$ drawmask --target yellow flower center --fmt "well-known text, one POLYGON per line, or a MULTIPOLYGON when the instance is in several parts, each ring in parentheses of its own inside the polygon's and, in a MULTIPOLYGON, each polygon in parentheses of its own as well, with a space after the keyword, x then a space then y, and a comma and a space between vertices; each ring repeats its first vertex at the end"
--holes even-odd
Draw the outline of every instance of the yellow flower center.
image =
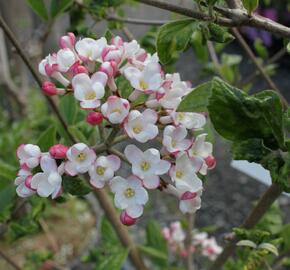
POLYGON ((131 188, 127 188, 124 192, 125 197, 127 198, 131 198, 135 195, 135 191, 131 188))
POLYGON ((172 139, 171 143, 172 147, 176 147, 177 145, 177 143, 175 139, 172 139))
POLYGON ((86 93, 85 98, 87 100, 92 100, 96 98, 96 93, 93 91, 89 91, 91 92, 86 93))
POLYGON ((177 120, 180 121, 184 120, 185 116, 185 113, 179 112, 177 116, 177 120))
POLYGON ((82 152, 78 154, 77 158, 80 162, 81 161, 85 160, 86 156, 83 152, 82 152))
POLYGON ((112 110, 112 113, 121 113, 121 110, 118 108, 116 108, 112 110))
POLYGON ((141 89, 145 90, 148 89, 149 85, 143 80, 140 80, 140 85, 141 89))
POLYGON ((96 169, 97 174, 100 175, 104 175, 104 174, 106 170, 106 168, 101 166, 97 166, 96 169))
POLYGON ((142 130, 142 126, 140 124, 136 124, 133 128, 133 132, 137 134, 139 134, 142 130))
POLYGON ((183 174, 183 172, 179 170, 177 170, 176 173, 176 177, 178 178, 182 178, 183 174))
POLYGON ((148 171, 150 169, 150 165, 147 161, 143 161, 140 166, 143 171, 148 171))

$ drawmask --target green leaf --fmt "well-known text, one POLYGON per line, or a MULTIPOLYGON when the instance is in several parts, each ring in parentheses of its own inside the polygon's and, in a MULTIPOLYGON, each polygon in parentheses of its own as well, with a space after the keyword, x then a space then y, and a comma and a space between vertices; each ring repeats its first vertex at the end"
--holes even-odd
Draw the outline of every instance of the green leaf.
POLYGON ((249 15, 251 15, 253 11, 254 11, 258 8, 259 2, 259 0, 242 0, 243 5, 248 12, 249 15))
POLYGON ((241 141, 255 138, 259 138, 263 139, 266 146, 274 149, 278 149, 278 145, 283 146, 284 142, 283 130, 282 105, 278 95, 272 91, 264 91, 252 96, 249 96, 242 91, 230 85, 218 78, 215 78, 212 83, 212 94, 209 100, 208 111, 214 127, 219 134, 230 141, 241 141))
POLYGON ((48 15, 46 7, 43 0, 27 0, 28 3, 34 12, 40 17, 44 20, 48 20, 48 15))
POLYGON ((37 144, 43 152, 44 152, 48 151, 51 146, 55 144, 56 136, 56 130, 55 126, 51 126, 42 133, 39 138, 37 142, 37 144))
POLYGON ((109 221, 105 218, 103 216, 101 223, 101 231, 102 241, 104 241, 106 243, 116 244, 120 242, 119 241, 117 236, 112 226, 109 221))
POLYGON ((133 88, 128 80, 126 80, 123 76, 119 76, 121 77, 116 78, 115 82, 116 82, 117 87, 121 94, 121 97, 127 99, 132 92, 133 90, 133 88))
POLYGON ((151 256, 151 257, 154 262, 158 265, 166 267, 168 263, 167 260, 168 253, 167 244, 166 240, 163 238, 160 226, 157 222, 156 222, 152 220, 150 221, 149 221, 146 227, 146 246, 145 250, 143 245, 143 252, 148 252, 146 253, 151 256), (149 254, 150 252, 153 253, 155 252, 157 254, 154 256, 149 254))
POLYGON ((261 139, 249 139, 244 141, 238 142, 234 142, 232 145, 231 149, 232 155, 234 160, 248 160, 249 162, 253 162, 260 163, 265 156, 270 153, 270 150, 264 147, 263 142, 261 139))
POLYGON ((278 249, 273 245, 269 243, 263 243, 259 245, 258 248, 259 249, 264 249, 272 253, 277 256, 279 255, 278 249))
POLYGON ((235 37, 231 34, 229 33, 227 29, 218 25, 213 23, 209 23, 207 26, 209 31, 209 40, 220 43, 227 43, 235 39, 235 37))
POLYGON ((290 250, 290 224, 286 224, 288 225, 284 225, 280 233, 281 237, 283 238, 284 248, 286 250, 290 250))
POLYGON ((51 2, 50 9, 50 13, 52 18, 54 18, 61 14, 68 8, 73 4, 74 0, 52 0, 51 2))
POLYGON ((196 27, 197 23, 194 19, 183 19, 176 21, 170 22, 160 27, 157 37, 156 47, 159 58, 162 64, 168 64, 173 60, 176 53, 180 52, 186 49, 189 41, 190 41, 193 32, 196 27))
POLYGON ((84 180, 76 178, 66 176, 64 177, 63 178, 63 185, 64 191, 70 193, 71 195, 82 196, 86 195, 87 194, 91 191, 91 188, 86 184, 84 180))
POLYGON ((15 196, 16 194, 15 190, 15 186, 11 184, 9 184, 3 188, 0 189, 0 223, 5 221, 10 218, 11 211, 13 207, 14 203, 15 196))
POLYGON ((207 83, 202 84, 193 89, 181 102, 177 109, 177 111, 186 112, 203 112, 207 111, 208 101, 211 95, 211 82, 207 82, 207 83))
POLYGON ((269 55, 268 56, 268 51, 266 47, 263 44, 262 40, 259 38, 255 40, 254 45, 255 50, 259 56, 263 59, 267 59, 269 55))
POLYGON ((286 47, 288 53, 290 53, 290 42, 289 42, 286 47))
POLYGON ((239 246, 243 246, 250 247, 254 249, 258 248, 257 247, 257 246, 253 241, 249 240, 241 240, 235 245, 239 246))
POLYGON ((4 162, 5 161, 0 160, 0 176, 7 179, 11 180, 15 178, 17 169, 13 166, 9 164, 4 162))
POLYGON ((114 36, 113 32, 108 29, 107 29, 103 36, 106 38, 107 42, 111 42, 111 41, 114 36))
POLYGON ((118 251, 118 253, 113 254, 110 256, 106 256, 104 261, 95 268, 97 270, 106 270, 111 269, 118 270, 122 269, 124 262, 128 255, 128 249, 125 249, 120 247, 120 248, 118 251))
POLYGON ((72 94, 68 94, 61 97, 59 107, 62 115, 64 116, 65 120, 68 124, 68 125, 72 125, 75 124, 77 113, 77 106, 76 101, 73 95, 72 94))
POLYGON ((167 254, 155 248, 147 246, 138 246, 138 249, 143 253, 146 255, 147 255, 152 258, 162 260, 167 260, 167 254))
POLYGON ((78 141, 82 141, 83 143, 87 143, 87 141, 86 137, 78 127, 74 126, 70 126, 69 128, 68 126, 68 130, 72 135, 72 136, 78 140, 78 141))

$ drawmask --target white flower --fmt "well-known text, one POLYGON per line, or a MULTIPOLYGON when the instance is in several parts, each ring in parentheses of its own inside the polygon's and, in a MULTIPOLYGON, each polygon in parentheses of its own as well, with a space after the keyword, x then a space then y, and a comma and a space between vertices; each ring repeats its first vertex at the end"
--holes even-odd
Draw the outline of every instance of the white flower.
POLYGON ((21 165, 25 165, 29 168, 31 169, 37 167, 39 164, 41 155, 41 151, 39 147, 37 145, 27 144, 23 144, 19 146, 17 150, 17 156, 21 165))
POLYGON ((115 124, 119 124, 123 122, 127 116, 128 115, 130 106, 128 100, 120 98, 116 96, 111 96, 106 100, 108 101, 101 106, 101 111, 105 118, 106 117, 111 123, 115 124))
POLYGON ((87 60, 91 61, 95 61, 100 58, 102 51, 107 44, 107 42, 105 38, 103 36, 101 39, 95 40, 91 38, 84 38, 76 42, 75 47, 76 50, 78 54, 83 61, 87 61, 87 60))
POLYGON ((76 61, 75 55, 71 49, 67 48, 66 48, 58 51, 56 57, 56 61, 58 65, 58 70, 61 72, 67 72, 70 68, 76 61))
POLYGON ((185 234, 183 230, 180 222, 178 221, 177 221, 170 224, 171 234, 171 241, 178 244, 182 244, 185 239, 185 234))
POLYGON ((188 151, 189 156, 197 162, 198 162, 202 161, 203 163, 202 167, 201 167, 199 172, 204 175, 207 173, 208 166, 205 160, 210 156, 212 155, 213 147, 211 143, 205 141, 207 134, 204 133, 197 136, 191 147, 188 151))
POLYGON ((58 168, 56 162, 50 155, 51 154, 46 154, 41 157, 40 164, 41 168, 43 172, 36 173, 32 178, 31 181, 31 188, 36 190, 37 194, 42 197, 48 197, 50 194, 54 200, 61 192, 62 188, 61 183, 62 185, 62 175, 64 172, 64 163, 62 163, 58 168))
POLYGON ((183 194, 187 192, 195 193, 202 189, 202 181, 197 177, 196 172, 199 171, 203 163, 198 160, 193 160, 189 159, 187 153, 182 153, 177 157, 176 161, 176 165, 171 167, 170 171, 170 175, 172 180, 175 184, 176 188, 183 194))
POLYGON ((179 205, 180 211, 184 213, 195 213, 199 208, 200 210, 201 204, 201 197, 202 191, 200 190, 201 191, 197 192, 195 197, 187 199, 181 199, 179 205))
POLYGON ((199 129, 203 127, 206 123, 206 119, 204 115, 199 113, 187 112, 177 112, 173 111, 171 114, 172 117, 175 125, 182 125, 188 129, 199 129))
POLYGON ((163 80, 162 81, 161 69, 160 65, 157 63, 149 63, 149 64, 145 66, 144 70, 140 71, 140 70, 134 67, 130 66, 124 69, 124 74, 126 78, 130 81, 130 83, 136 90, 150 94, 151 93, 155 92, 159 89, 162 84, 163 80))
POLYGON ((118 170, 120 167, 121 162, 119 158, 120 157, 118 157, 114 155, 111 155, 107 156, 102 156, 98 157, 96 161, 92 164, 89 170, 90 180, 90 182, 94 187, 99 188, 103 188, 107 182, 113 178, 114 174, 114 172, 118 170))
POLYGON ((127 158, 132 165, 132 170, 133 174, 137 176, 143 180, 143 184, 146 188, 151 189, 158 188, 160 180, 159 175, 167 173, 170 167, 170 161, 160 160, 160 153, 157 149, 151 148, 143 152, 138 148, 134 145, 127 145, 124 152, 127 158))
POLYGON ((104 87, 106 85, 107 79, 107 75, 103 72, 97 72, 93 74, 91 78, 86 74, 84 73, 77 74, 77 75, 73 77, 72 81, 72 85, 74 89, 74 95, 76 99, 80 101, 80 104, 83 109, 92 109, 96 108, 100 106, 100 99, 104 96, 105 92, 104 87))
POLYGON ((212 261, 215 260, 218 255, 222 252, 222 248, 218 245, 214 237, 210 237, 212 238, 205 239, 202 243, 202 255, 206 256, 207 257, 212 261))
POLYGON ((155 124, 157 120, 157 113, 154 111, 150 109, 146 109, 146 110, 142 112, 142 113, 136 110, 134 110, 130 111, 129 115, 125 122, 124 127, 126 132, 130 138, 134 138, 138 141, 142 143, 144 143, 154 138, 158 135, 158 128, 155 124))
POLYGON ((188 149, 191 145, 191 140, 187 139, 186 140, 187 132, 187 131, 185 127, 181 126, 175 127, 171 125, 165 127, 163 135, 163 140, 162 142, 168 152, 173 153, 178 153, 179 151, 183 151, 188 149))
POLYGON ((95 152, 86 145, 87 144, 81 143, 77 143, 70 147, 66 154, 68 159, 68 160, 65 164, 65 170, 69 175, 74 176, 78 174, 79 173, 83 173, 87 172, 92 164, 95 160, 96 156, 95 152))
POLYGON ((35 194, 35 190, 31 189, 31 182, 32 174, 29 170, 23 169, 21 169, 18 173, 14 183, 17 186, 16 191, 17 195, 24 198, 32 195, 35 194))
POLYGON ((133 218, 137 218, 142 215, 144 206, 148 200, 148 194, 146 190, 142 186, 142 181, 135 176, 130 176, 127 180, 119 176, 115 176, 110 183, 110 186, 113 193, 115 193, 114 201, 117 208, 125 210, 128 215, 133 218))

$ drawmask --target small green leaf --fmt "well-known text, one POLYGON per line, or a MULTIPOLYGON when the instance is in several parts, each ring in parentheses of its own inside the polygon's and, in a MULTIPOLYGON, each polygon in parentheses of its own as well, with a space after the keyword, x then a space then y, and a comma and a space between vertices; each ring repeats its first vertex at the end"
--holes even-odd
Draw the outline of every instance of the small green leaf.
POLYGON ((164 260, 164 261, 167 260, 167 254, 155 248, 147 246, 138 246, 139 250, 150 257, 155 259, 164 260))
POLYGON ((68 94, 61 97, 59 107, 61 112, 65 119, 69 126, 75 124, 77 112, 77 106, 76 101, 73 95, 72 94, 68 94))
POLYGON ((242 240, 240 241, 235 245, 239 246, 243 246, 250 247, 256 249, 257 247, 257 246, 253 241, 247 240, 242 240))
POLYGON ((102 241, 112 243, 110 244, 115 244, 119 242, 118 237, 117 237, 115 232, 112 226, 108 220, 104 217, 103 217, 101 221, 101 233, 102 241))
POLYGON ((71 126, 67 128, 69 129, 68 130, 73 136, 74 137, 79 141, 81 141, 85 143, 87 143, 87 140, 85 136, 79 128, 75 126, 71 126))
POLYGON ((56 128, 53 126, 51 126, 42 133, 39 138, 37 142, 37 144, 43 152, 48 151, 51 146, 55 144, 56 136, 56 128))
POLYGON ((193 32, 196 27, 197 23, 194 19, 183 19, 176 21, 170 22, 160 27, 157 38, 156 46, 158 55, 160 60, 162 64, 168 64, 173 60, 176 53, 180 52, 186 49, 189 42, 191 38, 193 32))
POLYGON ((177 109, 177 111, 186 112, 203 112, 207 111, 208 100, 211 95, 211 82, 207 82, 207 83, 202 84, 193 89, 181 102, 177 109))
POLYGON ((108 29, 107 29, 103 36, 106 38, 107 42, 111 42, 111 41, 114 36, 113 32, 108 29))
POLYGON ((71 195, 82 196, 86 195, 87 194, 91 191, 91 188, 84 182, 86 181, 76 178, 74 178, 66 176, 64 177, 63 178, 63 185, 64 191, 70 193, 71 195))
POLYGON ((288 43, 286 48, 288 53, 290 53, 290 42, 288 43))
POLYGON ((14 203, 15 196, 16 194, 15 190, 15 186, 11 184, 9 184, 3 188, 0 189, 0 223, 5 221, 10 218, 11 213, 14 203))
POLYGON ((268 51, 266 47, 263 44, 262 40, 259 38, 255 40, 254 45, 255 50, 259 56, 263 59, 267 59, 269 55, 268 56, 268 51))
POLYGON ((48 15, 46 7, 43 0, 27 0, 28 3, 34 12, 40 17, 44 20, 48 20, 48 15))
POLYGON ((94 269, 102 270, 115 269, 117 270, 122 269, 123 264, 128 255, 128 249, 125 249, 121 247, 120 248, 116 254, 112 254, 111 256, 106 256, 105 260, 99 265, 94 269))
POLYGON ((207 27, 208 27, 209 31, 209 40, 220 43, 227 43, 235 39, 235 37, 231 34, 229 33, 227 29, 218 25, 213 23, 209 23, 207 27))
POLYGON ((50 13, 52 18, 54 18, 61 14, 73 4, 74 0, 52 0, 51 2, 50 9, 50 13))
POLYGON ((116 78, 115 82, 116 82, 117 87, 121 94, 121 97, 127 99, 132 92, 133 90, 133 88, 128 80, 126 80, 123 76, 119 76, 121 77, 116 78))
POLYGON ((251 15, 253 11, 254 11, 258 8, 259 2, 259 0, 242 0, 243 5, 248 12, 249 15, 251 15))
POLYGON ((9 164, 4 162, 5 161, 0 160, 0 176, 2 176, 4 178, 11 180, 15 178, 17 169, 13 166, 9 164))
POLYGON ((259 249, 264 249, 272 253, 277 256, 279 255, 278 249, 273 245, 269 243, 263 243, 259 245, 258 248, 259 249))

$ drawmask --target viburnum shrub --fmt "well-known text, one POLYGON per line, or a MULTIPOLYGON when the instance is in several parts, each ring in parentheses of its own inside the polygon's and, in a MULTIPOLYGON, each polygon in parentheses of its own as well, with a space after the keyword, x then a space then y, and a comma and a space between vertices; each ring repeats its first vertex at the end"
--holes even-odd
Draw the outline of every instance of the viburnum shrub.
POLYGON ((200 208, 203 183, 200 177, 215 167, 216 161, 212 154, 212 143, 208 142, 204 130, 207 119, 206 113, 184 112, 176 112, 177 107, 192 90, 190 82, 182 81, 178 73, 170 74, 164 72, 156 53, 152 55, 141 48, 137 41, 123 42, 121 37, 115 36, 108 42, 105 37, 95 40, 91 38, 76 39, 73 33, 68 33, 59 40, 60 49, 55 53, 50 54, 39 63, 39 72, 50 80, 43 82, 42 89, 46 95, 72 95, 79 103, 80 109, 87 111, 86 122, 94 128, 96 127, 109 134, 99 145, 89 146, 82 142, 67 146, 61 144, 51 145, 48 152, 42 152, 38 146, 30 144, 20 145, 17 151, 20 167, 15 183, 17 194, 22 197, 37 195, 43 197, 51 196, 53 200, 63 193, 62 179, 65 175, 71 177, 87 175, 91 186, 98 189, 108 186, 114 195, 115 206, 122 210, 120 217, 122 224, 133 225, 143 213, 144 207, 148 201, 148 190, 160 190, 175 196, 180 200, 179 207, 183 213, 193 213, 200 208), (119 175, 119 170, 125 161, 130 165, 130 169, 125 177, 119 175), (124 149, 123 153, 116 149, 116 144, 131 139, 124 149), (121 90, 118 86, 119 81, 127 82, 127 92, 121 90))

